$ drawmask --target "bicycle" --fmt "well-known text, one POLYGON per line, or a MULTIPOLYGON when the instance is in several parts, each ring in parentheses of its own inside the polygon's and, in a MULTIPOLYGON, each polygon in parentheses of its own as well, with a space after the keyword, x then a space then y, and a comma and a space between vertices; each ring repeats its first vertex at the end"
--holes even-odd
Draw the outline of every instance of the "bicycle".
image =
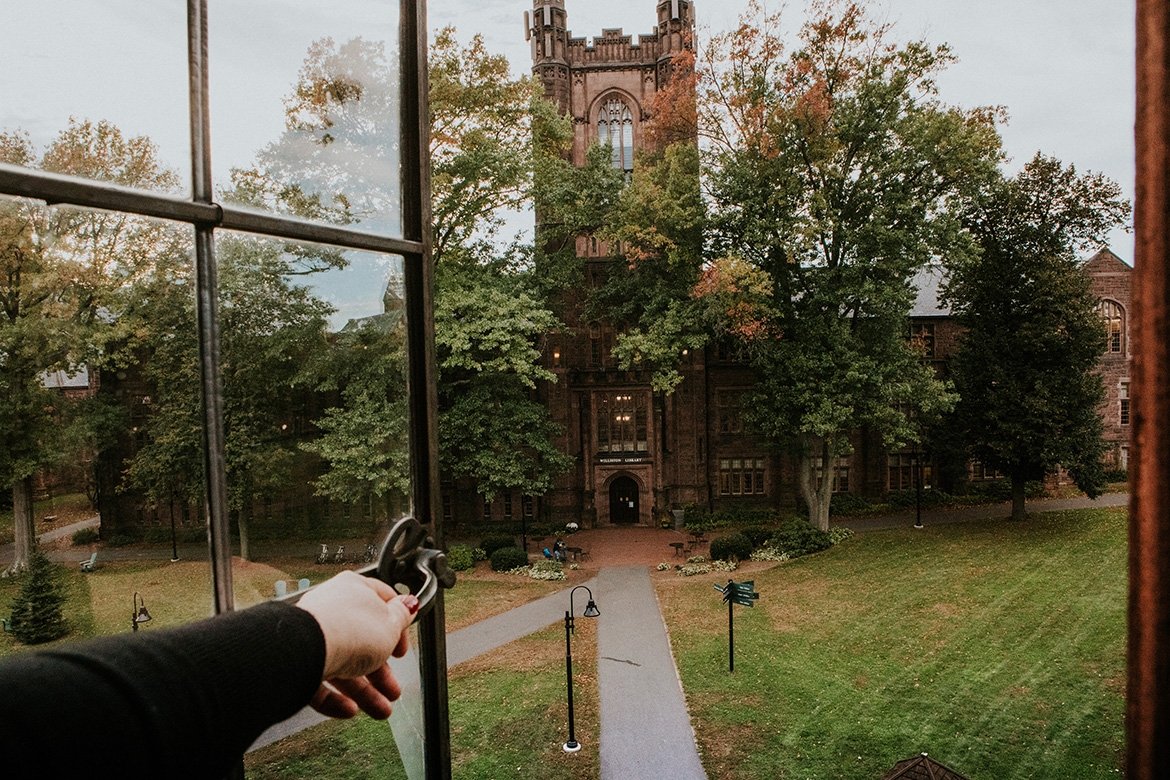
POLYGON ((339 564, 346 562, 345 553, 345 545, 338 545, 337 549, 333 557, 333 562, 339 564))
POLYGON ((321 549, 316 558, 316 564, 323 564, 329 562, 329 552, 327 544, 321 544, 321 549))
POLYGON ((369 563, 373 562, 376 556, 376 550, 372 544, 366 544, 364 553, 361 558, 361 563, 369 563))

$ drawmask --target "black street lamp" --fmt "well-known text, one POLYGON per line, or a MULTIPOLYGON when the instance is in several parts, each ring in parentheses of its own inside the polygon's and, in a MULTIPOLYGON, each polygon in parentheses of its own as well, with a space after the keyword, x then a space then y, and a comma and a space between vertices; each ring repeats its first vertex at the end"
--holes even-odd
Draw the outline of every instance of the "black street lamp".
POLYGON ((132 631, 137 632, 140 624, 153 620, 147 609, 143 600, 136 590, 133 595, 132 621, 132 631))
POLYGON ((170 524, 172 547, 172 555, 171 562, 176 562, 180 560, 177 550, 176 531, 175 525, 174 510, 173 503, 170 509, 170 524))
POLYGON ((922 466, 920 453, 916 450, 913 455, 913 459, 915 478, 916 500, 916 518, 914 528, 920 529, 924 528, 921 516, 922 482, 922 466))
POLYGON ((577 589, 584 588, 590 596, 583 613, 583 617, 598 617, 600 613, 593 599, 591 591, 587 586, 580 585, 573 588, 570 592, 570 608, 565 614, 566 667, 567 679, 568 727, 568 739, 563 745, 563 750, 568 753, 577 752, 581 747, 580 743, 575 739, 573 697, 573 685, 571 651, 571 643, 570 638, 574 630, 573 605, 573 595, 577 589))

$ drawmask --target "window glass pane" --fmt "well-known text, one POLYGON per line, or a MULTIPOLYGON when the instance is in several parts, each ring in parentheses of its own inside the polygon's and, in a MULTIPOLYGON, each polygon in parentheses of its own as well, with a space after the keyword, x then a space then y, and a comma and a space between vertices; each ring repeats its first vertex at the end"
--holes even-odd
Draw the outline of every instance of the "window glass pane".
POLYGON ((11 513, 0 514, 0 535, 12 540, 17 522, 32 536, 54 533, 73 543, 59 575, 68 583, 64 610, 70 625, 69 640, 177 625, 211 615, 212 594, 202 502, 203 488, 197 360, 189 357, 196 346, 191 231, 187 226, 70 207, 51 208, 26 200, 0 198, 0 264, 24 283, 2 286, 9 304, 17 304, 23 316, 18 322, 0 316, 0 387, 4 388, 4 414, 0 415, 0 462, 19 456, 38 465, 29 478, 14 485, 14 492, 31 498, 31 514, 14 518, 11 513), (112 554, 115 549, 132 551, 130 556, 112 554))
POLYGON ((402 234, 398 98, 398 4, 379 0, 347 0, 326 5, 308 5, 290 0, 266 2, 217 4, 209 16, 211 105, 214 179, 224 201, 397 236, 402 234))
MULTIPOLYGON (((372 561, 393 522, 409 511, 408 418, 402 259, 217 230, 215 248, 218 267, 226 452, 226 475, 233 550, 238 562, 233 579, 235 602, 240 608, 326 579, 342 569, 356 569, 372 561)), ((395 661, 396 674, 418 678, 411 660, 395 661)), ((304 715, 276 727, 269 737, 303 724, 304 715)), ((388 766, 400 764, 392 745, 382 747, 388 766)), ((421 746, 414 740, 398 746, 404 756, 421 746)), ((491 517, 492 504, 483 502, 483 517, 491 517)))
MULTIPOLYGON (((119 183, 144 189, 188 194, 190 186, 186 12, 185 3, 144 3, 121 0, 93 3, 64 0, 5 3, 0 33, 0 50, 4 55, 4 67, 0 69, 0 133, 21 133, 35 153, 29 160, 15 158, 0 140, 0 161, 99 179, 114 179, 94 159, 81 166, 78 158, 58 154, 42 167, 43 152, 60 139, 66 129, 75 128, 71 136, 76 141, 78 128, 116 128, 121 137, 150 139, 155 157, 174 175, 162 180, 128 176, 119 183)), ((113 136, 107 131, 102 137, 109 142, 113 136)))

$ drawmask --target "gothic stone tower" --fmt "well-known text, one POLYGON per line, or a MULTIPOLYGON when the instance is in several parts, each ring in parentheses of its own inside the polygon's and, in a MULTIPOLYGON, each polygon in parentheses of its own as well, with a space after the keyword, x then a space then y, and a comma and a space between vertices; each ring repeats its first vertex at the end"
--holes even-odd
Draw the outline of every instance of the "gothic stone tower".
MULTIPOLYGON (((577 467, 559 481, 543 502, 551 520, 580 522, 586 525, 651 524, 670 508, 706 499, 707 474, 700 464, 705 415, 703 360, 696 355, 684 388, 669 397, 654 393, 642 372, 620 370, 610 352, 619 323, 582 320, 579 296, 566 297, 561 314, 569 332, 549 336, 547 363, 559 379, 544 388, 551 416, 565 431, 561 449, 577 458, 577 467)), ((582 165, 590 145, 609 142, 614 166, 629 173, 633 170, 635 151, 645 147, 643 127, 649 118, 654 97, 670 78, 672 57, 693 41, 694 15, 691 0, 658 0, 655 32, 632 37, 619 29, 606 29, 590 41, 570 35, 564 0, 535 0, 531 13, 525 12, 526 33, 532 47, 533 73, 544 85, 545 93, 574 122, 573 162, 582 165)), ((621 250, 584 234, 576 239, 576 253, 582 262, 586 289, 602 283, 621 250)))

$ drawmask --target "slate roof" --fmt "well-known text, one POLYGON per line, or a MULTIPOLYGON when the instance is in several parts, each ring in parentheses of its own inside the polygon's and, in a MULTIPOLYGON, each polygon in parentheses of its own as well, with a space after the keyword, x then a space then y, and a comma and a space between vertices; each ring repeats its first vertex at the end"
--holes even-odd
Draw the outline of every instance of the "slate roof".
POLYGON ((83 389, 89 387, 89 374, 87 366, 80 366, 74 374, 64 370, 59 370, 43 372, 40 377, 42 386, 46 388, 73 389, 83 389))
POLYGON ((969 780, 962 775, 929 757, 925 752, 918 756, 898 762, 881 780, 969 780))
POLYGON ((944 277, 944 272, 941 266, 932 265, 923 268, 917 272, 912 283, 917 292, 915 302, 910 312, 910 317, 941 317, 950 316, 951 311, 940 302, 941 285, 944 277))

